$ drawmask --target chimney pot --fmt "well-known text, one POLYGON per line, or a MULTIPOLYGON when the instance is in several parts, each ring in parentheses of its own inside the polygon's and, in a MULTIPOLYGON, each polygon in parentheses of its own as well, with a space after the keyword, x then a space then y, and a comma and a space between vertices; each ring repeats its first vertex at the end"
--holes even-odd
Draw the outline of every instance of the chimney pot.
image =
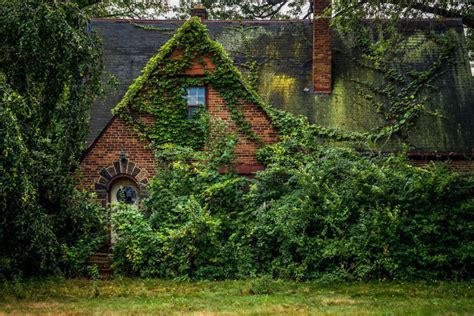
POLYGON ((196 16, 200 18, 201 20, 205 20, 208 18, 208 14, 206 9, 203 4, 198 2, 199 3, 195 3, 191 12, 191 16, 196 16))

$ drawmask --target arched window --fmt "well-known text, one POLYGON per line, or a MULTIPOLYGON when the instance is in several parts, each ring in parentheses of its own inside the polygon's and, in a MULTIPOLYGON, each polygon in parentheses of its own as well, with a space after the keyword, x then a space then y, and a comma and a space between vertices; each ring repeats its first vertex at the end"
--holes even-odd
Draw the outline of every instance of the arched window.
POLYGON ((120 177, 115 180, 112 184, 109 191, 110 197, 109 201, 112 203, 124 202, 124 203, 132 205, 137 205, 139 197, 138 194, 139 191, 136 182, 131 179, 127 177, 120 177))
POLYGON ((148 171, 138 166, 133 162, 128 160, 124 151, 120 153, 119 159, 108 166, 103 167, 98 174, 99 176, 94 186, 98 199, 105 208, 108 204, 120 201, 131 204, 138 204, 138 201, 142 195, 148 182, 149 176, 148 171))

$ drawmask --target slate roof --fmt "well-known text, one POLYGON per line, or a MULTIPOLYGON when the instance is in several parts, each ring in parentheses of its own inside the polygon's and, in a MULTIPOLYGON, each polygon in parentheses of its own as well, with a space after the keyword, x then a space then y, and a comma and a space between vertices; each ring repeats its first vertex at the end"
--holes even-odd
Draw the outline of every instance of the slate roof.
MULTIPOLYGON (((205 21, 211 38, 220 42, 234 60, 235 64, 245 72, 245 63, 250 60, 258 61, 259 69, 258 93, 272 105, 308 117, 310 121, 326 126, 336 127, 350 131, 365 131, 383 124, 379 114, 366 102, 358 96, 353 78, 369 76, 353 58, 354 53, 334 30, 333 73, 334 91, 330 96, 314 95, 312 91, 312 23, 307 20, 285 20, 281 21, 205 21)), ((468 55, 464 45, 463 25, 458 19, 448 19, 443 21, 425 20, 406 21, 402 31, 413 38, 414 53, 410 60, 404 60, 400 67, 421 69, 436 60, 437 52, 422 33, 417 32, 418 28, 435 32, 454 32, 458 40, 452 61, 443 66, 443 75, 435 81, 430 106, 430 111, 436 111, 439 115, 422 115, 409 135, 414 151, 425 152, 456 152, 471 153, 474 147, 474 81, 470 71, 468 55)), ((115 91, 110 91, 104 99, 93 105, 91 116, 91 127, 88 143, 92 142, 112 118, 111 110, 121 99, 147 62, 184 22, 176 20, 133 21, 123 20, 93 20, 93 27, 103 39, 105 69, 115 76, 119 83, 115 91)), ((397 150, 397 144, 392 144, 390 149, 397 150)))

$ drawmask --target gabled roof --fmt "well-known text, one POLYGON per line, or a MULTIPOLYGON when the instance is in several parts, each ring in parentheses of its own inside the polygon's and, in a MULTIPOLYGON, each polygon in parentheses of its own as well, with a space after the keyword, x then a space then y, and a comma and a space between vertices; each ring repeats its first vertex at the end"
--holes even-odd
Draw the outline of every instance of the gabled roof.
MULTIPOLYGON (((273 106, 298 114, 305 115, 311 121, 323 126, 334 127, 349 131, 367 131, 384 123, 370 104, 362 102, 353 78, 367 78, 371 75, 363 68, 355 57, 356 53, 337 32, 333 30, 333 64, 334 92, 329 96, 318 96, 311 93, 312 59, 312 25, 310 21, 205 21, 210 38, 220 43, 236 64, 244 73, 249 73, 254 61, 254 72, 258 73, 257 91, 264 100, 273 106)), ((474 146, 474 82, 470 72, 468 57, 464 42, 462 22, 455 19, 442 20, 417 20, 404 22, 400 30, 409 37, 413 52, 409 59, 400 60, 398 66, 407 69, 422 69, 435 61, 440 52, 426 36, 426 31, 437 33, 453 33, 456 41, 452 59, 443 66, 443 74, 435 81, 429 110, 436 115, 423 115, 408 135, 415 151, 434 152, 470 152, 474 146)), ((93 25, 104 40, 104 61, 107 70, 119 80, 118 88, 107 95, 105 100, 94 105, 91 114, 91 132, 88 142, 92 142, 111 118, 111 109, 119 103, 132 81, 139 76, 142 68, 176 32, 183 22, 174 20, 151 21, 103 20, 94 20, 93 25)))
MULTIPOLYGON (((167 78, 179 76, 186 73, 192 65, 192 59, 197 64, 203 63, 203 68, 206 59, 209 65, 214 68, 219 64, 219 71, 225 72, 227 76, 235 78, 237 82, 251 98, 258 98, 258 96, 252 88, 250 88, 243 78, 241 73, 237 68, 233 66, 233 62, 220 44, 209 37, 206 26, 201 23, 199 17, 192 17, 176 30, 175 34, 159 49, 158 53, 149 60, 143 70, 141 75, 135 79, 128 89, 123 98, 115 107, 112 111, 115 114, 121 114, 126 108, 131 107, 138 111, 142 109, 137 109, 134 100, 143 90, 147 90, 153 83, 149 82, 153 76, 162 81, 167 78), (178 63, 186 56, 191 56, 190 62, 178 63)), ((217 69, 204 69, 203 71, 214 71, 217 69)))

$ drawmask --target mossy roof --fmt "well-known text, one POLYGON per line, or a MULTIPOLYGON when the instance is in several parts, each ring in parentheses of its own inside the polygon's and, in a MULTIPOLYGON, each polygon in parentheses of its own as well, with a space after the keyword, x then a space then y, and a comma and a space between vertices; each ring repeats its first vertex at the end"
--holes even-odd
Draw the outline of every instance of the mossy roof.
MULTIPOLYGON (((312 94, 312 25, 310 21, 205 21, 210 37, 221 44, 237 65, 244 73, 248 71, 249 60, 258 64, 258 78, 257 89, 260 96, 271 105, 298 114, 307 116, 310 121, 328 127, 335 127, 349 131, 366 131, 384 124, 382 119, 372 106, 358 96, 354 78, 370 78, 371 74, 357 62, 355 53, 335 30, 333 48, 333 93, 328 96, 312 94)), ((412 151, 425 152, 471 152, 474 147, 474 81, 470 71, 467 52, 465 48, 462 24, 459 20, 451 19, 445 21, 421 20, 404 22, 403 32, 410 37, 414 50, 409 59, 405 59, 400 66, 406 69, 422 69, 436 60, 439 48, 431 44, 420 29, 433 31, 437 33, 452 32, 457 41, 452 60, 443 66, 443 73, 435 82, 429 106, 430 111, 436 111, 439 115, 422 115, 409 133, 409 138, 414 147, 412 151)), ((93 105, 91 116, 91 131, 88 141, 92 142, 106 125, 112 116, 111 111, 122 99, 129 86, 140 74, 146 64, 175 33, 184 21, 169 20, 132 22, 125 20, 94 20, 93 25, 103 40, 105 68, 118 79, 119 83, 116 89, 108 93, 105 99, 93 105)), ((397 150, 398 146, 394 142, 388 150, 397 150)))

